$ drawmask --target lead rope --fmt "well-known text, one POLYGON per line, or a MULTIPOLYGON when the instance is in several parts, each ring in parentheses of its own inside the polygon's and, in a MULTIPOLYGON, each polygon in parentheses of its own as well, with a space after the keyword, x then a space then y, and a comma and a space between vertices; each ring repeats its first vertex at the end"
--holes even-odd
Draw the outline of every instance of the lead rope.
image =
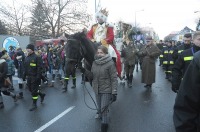
MULTIPOLYGON (((98 108, 96 103, 91 94, 87 88, 85 84, 85 79, 83 81, 83 88, 82 86, 84 93, 84 102, 87 107, 92 110, 97 110, 98 112, 98 108), (88 105, 86 101, 85 92, 85 88, 86 90, 93 102, 96 108, 93 108, 88 105)), ((109 106, 110 105, 113 103, 113 98, 107 105, 103 107, 101 113, 103 113, 109 106)), ((84 75, 83 73, 83 78, 85 78, 85 73, 84 75)))

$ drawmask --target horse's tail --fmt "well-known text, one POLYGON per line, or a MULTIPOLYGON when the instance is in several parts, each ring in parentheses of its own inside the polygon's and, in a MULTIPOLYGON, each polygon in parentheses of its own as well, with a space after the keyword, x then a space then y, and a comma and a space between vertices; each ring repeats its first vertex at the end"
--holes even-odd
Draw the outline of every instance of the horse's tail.
POLYGON ((113 46, 114 49, 116 53, 117 57, 116 61, 116 65, 118 76, 120 79, 121 77, 122 68, 121 61, 121 57, 119 51, 113 46))

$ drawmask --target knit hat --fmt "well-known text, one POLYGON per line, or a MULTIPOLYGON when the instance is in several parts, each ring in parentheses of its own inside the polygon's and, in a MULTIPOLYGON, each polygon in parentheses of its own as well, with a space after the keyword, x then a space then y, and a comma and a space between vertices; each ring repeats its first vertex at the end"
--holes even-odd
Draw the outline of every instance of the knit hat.
POLYGON ((30 50, 34 51, 34 45, 32 44, 28 44, 26 47, 26 49, 32 49, 30 50))

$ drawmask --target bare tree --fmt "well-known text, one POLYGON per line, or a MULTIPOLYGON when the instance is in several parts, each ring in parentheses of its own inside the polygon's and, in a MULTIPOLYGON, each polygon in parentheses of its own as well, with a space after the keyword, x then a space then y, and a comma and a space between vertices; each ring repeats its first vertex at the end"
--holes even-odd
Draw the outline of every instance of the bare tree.
POLYGON ((34 3, 38 3, 38 2, 42 3, 43 7, 43 11, 46 17, 47 24, 51 26, 51 30, 52 36, 53 37, 59 36, 61 32, 64 32, 71 33, 84 28, 84 26, 88 26, 88 21, 89 21, 91 17, 86 13, 86 4, 87 0, 35 0, 31 1, 34 3))
POLYGON ((3 3, 5 4, 0 4, 0 14, 1 14, 0 16, 3 20, 7 22, 8 25, 7 25, 9 32, 11 32, 13 34, 22 35, 24 30, 27 25, 28 19, 28 10, 27 6, 24 5, 24 4, 17 2, 14 0, 12 0, 12 5, 10 6, 9 4, 3 3))

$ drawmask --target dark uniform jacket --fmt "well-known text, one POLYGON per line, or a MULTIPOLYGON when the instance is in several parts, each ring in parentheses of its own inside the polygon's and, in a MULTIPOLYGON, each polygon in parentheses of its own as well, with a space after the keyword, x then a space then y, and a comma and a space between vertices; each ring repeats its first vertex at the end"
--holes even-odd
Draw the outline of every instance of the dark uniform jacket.
POLYGON ((176 132, 199 132, 200 130, 200 51, 198 51, 198 52, 194 54, 194 58, 191 62, 185 74, 180 86, 180 89, 177 95, 175 102, 174 109, 174 113, 173 117, 174 123, 176 130, 176 132))
POLYGON ((173 55, 172 55, 174 51, 174 47, 170 46, 171 47, 167 46, 165 47, 164 47, 162 52, 163 56, 163 64, 166 65, 173 65, 174 64, 173 55))
POLYGON ((172 90, 176 90, 174 89, 178 90, 181 82, 181 80, 189 65, 193 58, 193 54, 198 51, 200 50, 200 47, 198 47, 195 45, 193 45, 193 47, 184 51, 181 53, 176 61, 174 66, 172 70, 172 90))
POLYGON ((40 77, 41 79, 42 69, 42 61, 41 57, 37 56, 33 51, 33 53, 27 56, 25 60, 25 74, 26 76, 35 77, 39 79, 40 77))
POLYGON ((192 44, 183 44, 181 45, 176 48, 175 49, 173 54, 173 58, 175 62, 177 60, 179 55, 180 55, 180 53, 187 49, 191 48, 192 46, 192 44))

